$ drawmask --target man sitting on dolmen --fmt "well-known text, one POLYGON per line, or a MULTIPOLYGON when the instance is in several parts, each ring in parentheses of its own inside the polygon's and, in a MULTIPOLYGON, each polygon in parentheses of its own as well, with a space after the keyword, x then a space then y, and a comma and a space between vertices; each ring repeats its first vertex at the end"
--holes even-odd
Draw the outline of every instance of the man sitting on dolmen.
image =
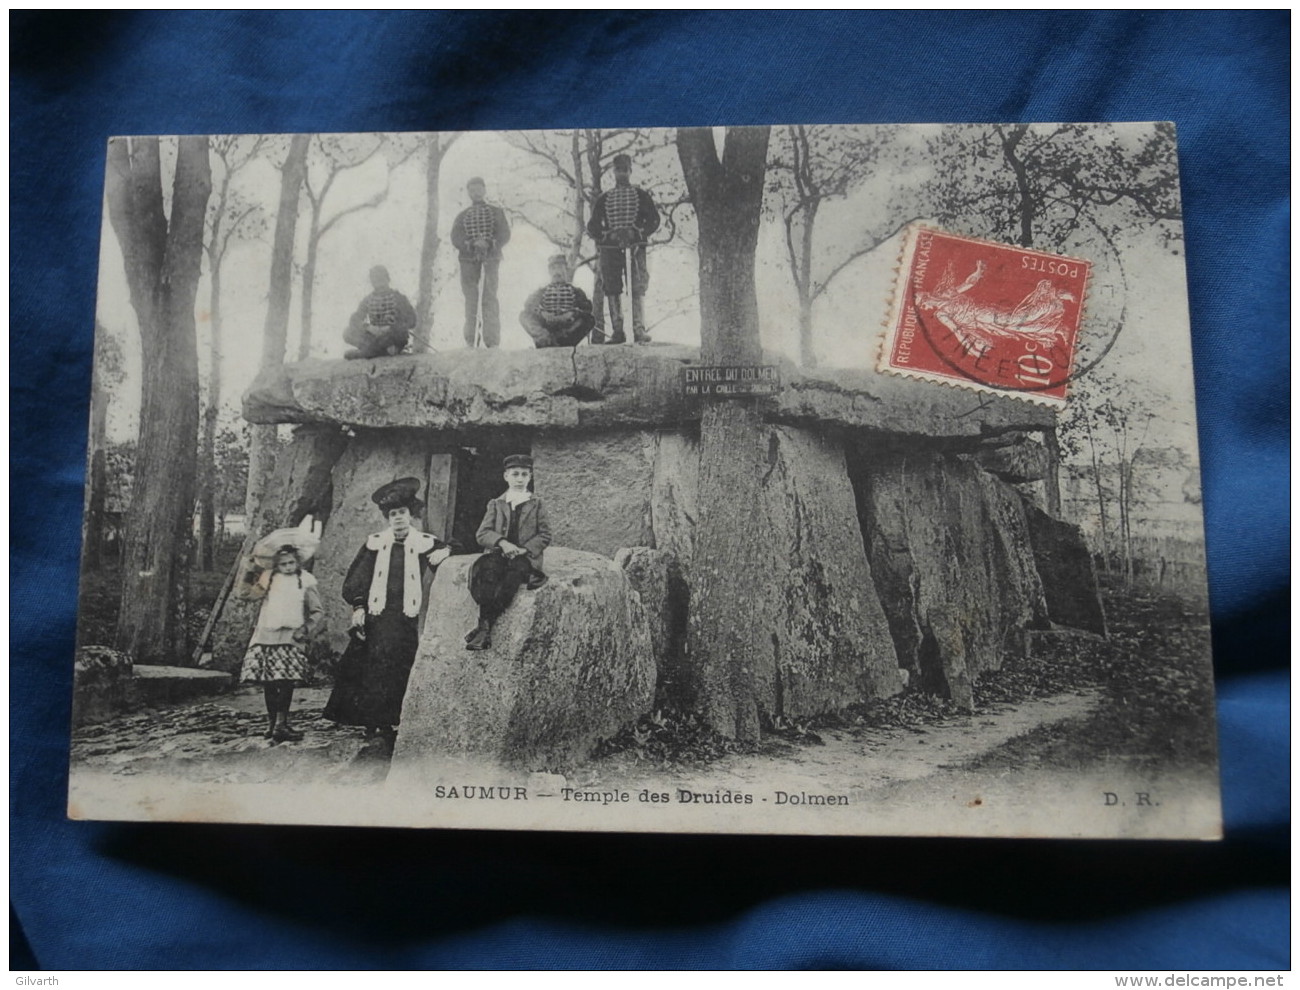
POLYGON ((389 274, 384 266, 374 266, 369 275, 374 291, 365 298, 350 320, 343 339, 354 347, 344 353, 346 359, 363 359, 401 354, 407 345, 411 331, 416 327, 417 319, 413 308, 405 296, 391 288, 389 274))
POLYGON ((548 260, 550 282, 529 297, 520 316, 521 323, 538 348, 574 346, 587 336, 594 325, 593 307, 586 295, 569 281, 571 277, 566 256, 559 253, 548 260))

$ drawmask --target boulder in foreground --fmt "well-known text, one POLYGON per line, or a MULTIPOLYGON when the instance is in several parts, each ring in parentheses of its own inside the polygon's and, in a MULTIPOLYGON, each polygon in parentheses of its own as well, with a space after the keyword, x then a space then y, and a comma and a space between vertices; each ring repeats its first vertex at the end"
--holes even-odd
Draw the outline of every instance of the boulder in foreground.
POLYGON ((477 608, 468 593, 468 573, 476 556, 455 556, 442 564, 433 583, 426 623, 406 694, 392 771, 406 780, 435 772, 439 759, 473 756, 522 770, 552 770, 571 766, 589 757, 599 742, 613 736, 651 709, 654 698, 656 669, 644 610, 623 569, 608 557, 552 546, 544 559, 550 581, 538 591, 522 590, 494 627, 492 648, 476 652, 465 649, 465 635, 477 623, 477 608))

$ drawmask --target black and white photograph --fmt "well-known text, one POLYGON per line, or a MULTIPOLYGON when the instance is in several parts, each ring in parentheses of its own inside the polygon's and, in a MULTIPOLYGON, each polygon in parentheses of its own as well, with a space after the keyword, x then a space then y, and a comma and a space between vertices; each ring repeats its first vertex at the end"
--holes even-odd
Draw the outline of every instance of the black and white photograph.
POLYGON ((112 138, 107 146, 67 810, 73 819, 608 831, 1215 840, 1221 822, 1203 523, 1175 127, 1160 122, 759 126, 112 138))

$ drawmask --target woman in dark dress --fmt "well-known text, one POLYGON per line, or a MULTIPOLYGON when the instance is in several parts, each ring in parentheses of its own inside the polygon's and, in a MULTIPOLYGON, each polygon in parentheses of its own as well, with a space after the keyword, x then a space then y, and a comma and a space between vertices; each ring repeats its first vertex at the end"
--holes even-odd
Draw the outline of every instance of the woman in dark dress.
POLYGON ((451 552, 445 543, 411 526, 412 516, 423 510, 423 502, 416 497, 421 483, 415 478, 403 478, 383 486, 371 496, 389 523, 388 528, 369 536, 355 558, 343 583, 342 596, 353 609, 349 644, 340 661, 333 691, 323 715, 341 724, 365 726, 368 736, 381 735, 390 746, 395 737, 405 691, 418 646, 418 621, 423 599, 423 578, 427 570, 440 564, 451 552))

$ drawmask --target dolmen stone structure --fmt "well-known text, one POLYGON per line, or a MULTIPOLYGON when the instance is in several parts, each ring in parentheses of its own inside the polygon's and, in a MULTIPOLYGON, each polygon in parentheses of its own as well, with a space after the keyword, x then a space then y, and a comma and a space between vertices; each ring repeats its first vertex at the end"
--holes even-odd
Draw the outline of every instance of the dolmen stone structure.
MULTIPOLYGON (((326 523, 315 571, 327 606, 331 652, 342 650, 348 614, 338 594, 343 576, 366 535, 383 525, 368 496, 380 483, 411 474, 425 481, 425 529, 458 542, 465 553, 443 563, 428 595, 419 655, 410 681, 395 762, 466 755, 534 771, 570 766, 653 708, 680 704, 691 676, 686 637, 692 573, 711 564, 695 556, 700 403, 683 398, 683 369, 699 359, 695 349, 655 346, 514 351, 472 350, 352 362, 305 361, 261 376, 243 400, 251 423, 296 424, 257 525, 294 525, 309 513, 326 523), (549 586, 523 593, 502 619, 491 650, 474 654, 462 645, 475 614, 464 583, 486 499, 501 492, 501 455, 527 451, 534 457, 534 481, 553 523, 549 586)), ((1051 466, 1037 435, 1056 426, 1054 414, 1041 406, 867 371, 809 370, 780 363, 782 391, 759 401, 770 455, 759 505, 742 506, 769 535, 770 569, 756 587, 771 622, 769 651, 753 659, 763 720, 802 719, 901 691, 909 684, 969 708, 979 672, 997 668, 1026 631, 1065 624, 1104 635, 1105 625, 1090 557, 1078 529, 1044 512, 1041 480, 1051 466)), ((253 617, 233 607, 215 623, 214 652, 219 667, 237 667, 253 617)))

